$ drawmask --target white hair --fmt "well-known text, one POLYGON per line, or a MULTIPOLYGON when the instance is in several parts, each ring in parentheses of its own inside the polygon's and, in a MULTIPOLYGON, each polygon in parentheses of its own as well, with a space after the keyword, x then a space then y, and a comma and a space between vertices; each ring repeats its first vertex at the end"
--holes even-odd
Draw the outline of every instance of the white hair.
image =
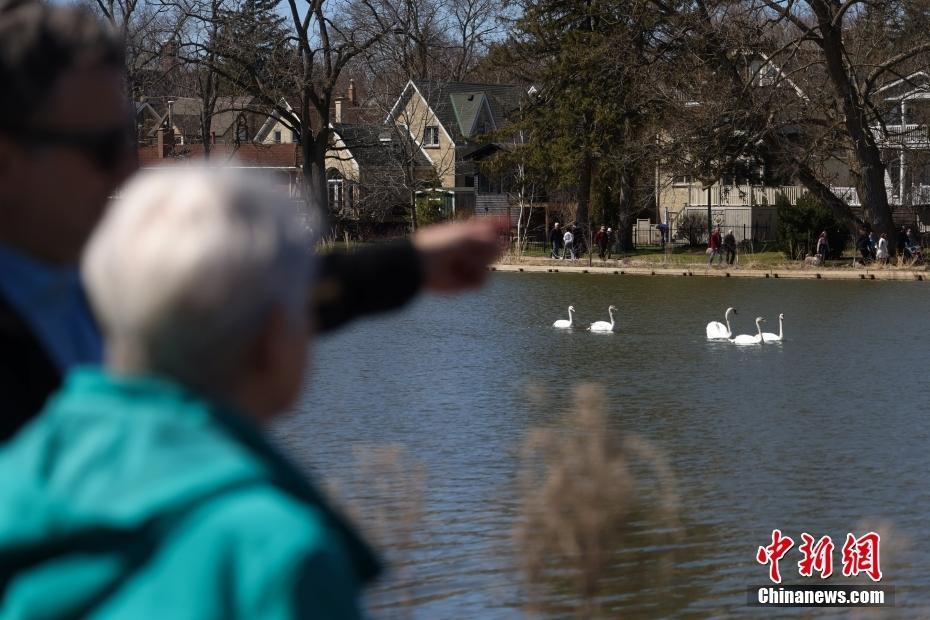
POLYGON ((307 311, 313 264, 313 236, 297 217, 297 205, 272 190, 264 178, 227 169, 196 166, 162 168, 137 174, 111 206, 86 248, 82 269, 90 300, 104 330, 109 358, 130 369, 167 375, 194 387, 210 389, 229 381, 240 366, 245 349, 255 341, 271 308, 282 308, 290 318, 307 311))

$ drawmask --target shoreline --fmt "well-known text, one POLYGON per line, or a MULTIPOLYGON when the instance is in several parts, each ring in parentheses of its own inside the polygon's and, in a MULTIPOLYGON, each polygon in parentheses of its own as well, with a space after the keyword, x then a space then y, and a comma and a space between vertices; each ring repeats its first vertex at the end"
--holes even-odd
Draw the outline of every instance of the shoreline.
POLYGON ((845 269, 772 267, 768 268, 736 268, 681 266, 676 267, 656 266, 627 265, 620 263, 614 266, 595 265, 590 266, 579 264, 572 265, 560 264, 554 265, 522 263, 499 263, 491 264, 489 270, 499 272, 550 273, 578 273, 610 275, 657 276, 680 277, 714 277, 791 279, 848 281, 852 280, 875 281, 930 281, 930 272, 925 270, 850 268, 845 269))

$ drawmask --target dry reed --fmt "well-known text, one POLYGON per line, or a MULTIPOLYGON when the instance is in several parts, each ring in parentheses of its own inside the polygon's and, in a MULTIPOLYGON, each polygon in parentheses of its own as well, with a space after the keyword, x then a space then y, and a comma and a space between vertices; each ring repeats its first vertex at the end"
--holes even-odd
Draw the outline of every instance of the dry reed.
MULTIPOLYGON (((534 429, 526 438, 521 453, 521 465, 518 477, 521 508, 515 535, 518 558, 527 586, 527 607, 530 612, 541 613, 543 606, 541 599, 547 585, 567 583, 571 593, 560 599, 577 601, 576 616, 588 618, 601 615, 606 584, 615 578, 615 566, 629 534, 634 514, 642 517, 644 504, 652 525, 660 524, 672 536, 678 536, 678 501, 671 467, 659 451, 645 439, 624 435, 609 427, 602 388, 594 385, 584 385, 577 388, 574 400, 576 407, 559 427, 534 429)), ((659 562, 662 570, 667 570, 670 564, 659 562)))

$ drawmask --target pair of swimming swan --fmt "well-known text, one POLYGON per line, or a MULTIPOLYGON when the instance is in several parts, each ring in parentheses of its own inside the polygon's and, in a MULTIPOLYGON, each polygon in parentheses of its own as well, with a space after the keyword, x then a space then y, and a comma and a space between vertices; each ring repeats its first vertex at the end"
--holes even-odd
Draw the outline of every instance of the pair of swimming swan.
MULTIPOLYGON (((608 312, 610 317, 610 321, 598 321, 590 325, 587 329, 593 332, 613 332, 616 327, 616 322, 614 316, 614 312, 618 309, 613 305, 609 305, 608 312)), ((554 328, 566 329, 574 327, 573 318, 573 314, 575 310, 573 306, 568 306, 569 320, 562 319, 558 320, 553 323, 554 328)))
POLYGON ((779 314, 779 333, 763 332, 761 326, 765 319, 761 317, 756 317, 757 335, 740 335, 733 337, 729 321, 731 314, 736 314, 736 310, 730 306, 725 313, 725 319, 726 325, 717 321, 713 321, 707 324, 706 331, 707 338, 713 340, 726 339, 735 344, 762 344, 770 342, 779 342, 783 340, 783 314, 779 314))

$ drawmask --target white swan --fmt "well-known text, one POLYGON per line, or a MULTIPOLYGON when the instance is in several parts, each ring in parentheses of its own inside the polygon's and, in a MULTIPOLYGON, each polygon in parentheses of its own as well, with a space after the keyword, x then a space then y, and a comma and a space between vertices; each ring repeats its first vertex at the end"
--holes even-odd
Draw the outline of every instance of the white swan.
POLYGON ((783 340, 783 324, 782 326, 784 315, 779 313, 779 333, 777 334, 766 332, 762 333, 763 340, 766 342, 779 342, 783 340))
POLYGON ((761 323, 766 321, 761 317, 757 317, 755 321, 757 327, 758 333, 757 335, 739 335, 729 341, 738 345, 745 345, 764 344, 762 333, 761 323))
POLYGON ((590 325, 589 330, 593 332, 613 332, 615 328, 616 324, 614 317, 614 312, 618 309, 613 305, 609 305, 608 311, 610 318, 610 322, 602 321, 598 321, 590 325))
POLYGON ((706 329, 706 333, 707 339, 729 339, 733 337, 729 319, 731 314, 737 314, 736 310, 730 306, 725 312, 725 319, 726 325, 717 321, 708 322, 706 329))
POLYGON ((573 318, 572 314, 575 310, 573 306, 569 306, 568 308, 569 320, 561 319, 555 321, 552 326, 555 328, 573 328, 573 318))

